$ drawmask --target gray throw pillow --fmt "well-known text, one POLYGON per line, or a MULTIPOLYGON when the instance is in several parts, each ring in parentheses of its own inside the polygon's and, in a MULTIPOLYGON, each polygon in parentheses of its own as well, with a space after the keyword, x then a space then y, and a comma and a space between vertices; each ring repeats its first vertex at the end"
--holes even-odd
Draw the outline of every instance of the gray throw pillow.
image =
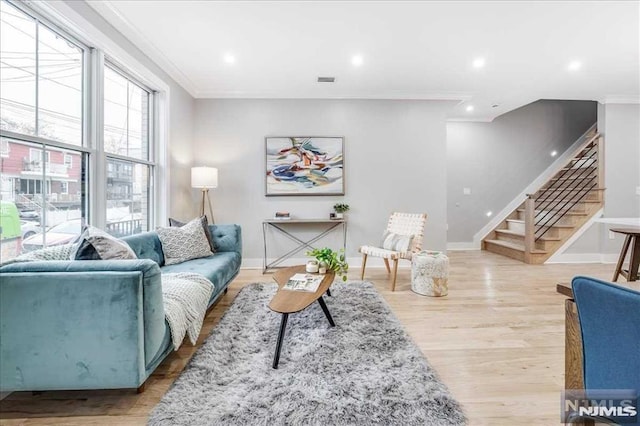
POLYGON ((413 240, 414 236, 412 235, 401 235, 386 231, 383 235, 381 246, 385 249, 394 251, 403 252, 407 252, 413 240))
MULTIPOLYGON (((205 235, 209 243, 211 251, 215 253, 215 249, 213 241, 208 224, 208 220, 206 216, 201 216, 200 218, 205 235)), ((169 217, 169 227, 182 227, 187 223, 169 217)))
POLYGON ((181 227, 173 227, 159 228, 156 230, 161 243, 165 258, 165 264, 169 265, 181 263, 188 260, 205 257, 213 255, 203 229, 201 218, 196 218, 181 227))
POLYGON ((70 260, 96 260, 119 259, 138 259, 135 253, 126 242, 122 241, 99 229, 88 225, 81 235, 75 251, 71 253, 70 260))

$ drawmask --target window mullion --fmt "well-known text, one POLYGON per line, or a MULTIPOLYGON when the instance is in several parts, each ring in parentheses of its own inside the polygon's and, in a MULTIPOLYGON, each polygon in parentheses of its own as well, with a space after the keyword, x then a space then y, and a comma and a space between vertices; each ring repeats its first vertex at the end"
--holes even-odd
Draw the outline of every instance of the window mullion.
POLYGON ((34 72, 35 80, 35 103, 34 101, 35 109, 35 127, 34 131, 36 136, 40 136, 39 123, 39 59, 39 31, 40 23, 36 18, 35 23, 35 62, 35 68, 34 72))
POLYGON ((92 194, 89 198, 90 212, 90 223, 96 226, 104 229, 106 225, 106 196, 107 190, 106 157, 104 149, 104 55, 100 50, 93 50, 91 60, 91 137, 94 150, 94 155, 91 156, 89 173, 91 185, 92 194))

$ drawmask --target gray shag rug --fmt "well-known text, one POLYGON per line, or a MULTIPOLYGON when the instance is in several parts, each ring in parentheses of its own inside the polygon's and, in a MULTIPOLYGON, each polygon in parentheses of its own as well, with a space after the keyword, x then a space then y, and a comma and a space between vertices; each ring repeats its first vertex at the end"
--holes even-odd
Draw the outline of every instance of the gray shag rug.
POLYGON ((282 315, 271 311, 267 306, 277 289, 276 284, 251 284, 240 292, 232 305, 150 416, 148 425, 463 425, 467 422, 458 402, 454 399, 372 284, 365 282, 335 283, 331 289, 333 297, 324 297, 337 327, 331 328, 318 303, 289 317, 278 369, 272 369, 272 362, 282 315))

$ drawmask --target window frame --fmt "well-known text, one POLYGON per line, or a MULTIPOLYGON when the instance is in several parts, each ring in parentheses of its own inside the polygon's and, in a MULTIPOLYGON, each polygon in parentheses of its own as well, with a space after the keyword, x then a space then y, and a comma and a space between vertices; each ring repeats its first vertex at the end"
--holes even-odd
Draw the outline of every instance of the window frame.
MULTIPOLYGON (((104 83, 103 68, 106 61, 125 71, 127 76, 143 87, 151 89, 149 101, 150 114, 149 137, 153 142, 150 147, 148 161, 135 159, 139 163, 151 165, 155 171, 149 175, 149 204, 152 208, 149 217, 149 229, 167 221, 170 202, 168 153, 171 89, 168 83, 114 40, 100 27, 77 12, 74 8, 63 2, 43 2, 31 0, 4 0, 41 22, 45 26, 83 49, 83 66, 82 147, 61 142, 44 140, 37 136, 30 136, 2 130, 0 136, 28 142, 45 143, 44 150, 48 146, 65 149, 80 153, 81 159, 88 156, 86 175, 88 182, 87 190, 90 194, 85 199, 85 216, 88 223, 104 229, 106 225, 106 204, 105 197, 107 192, 106 171, 107 156, 105 155, 102 135, 103 129, 103 101, 104 83)), ((130 158, 109 154, 109 157, 130 161, 130 158)), ((137 49, 138 57, 145 57, 137 49)))

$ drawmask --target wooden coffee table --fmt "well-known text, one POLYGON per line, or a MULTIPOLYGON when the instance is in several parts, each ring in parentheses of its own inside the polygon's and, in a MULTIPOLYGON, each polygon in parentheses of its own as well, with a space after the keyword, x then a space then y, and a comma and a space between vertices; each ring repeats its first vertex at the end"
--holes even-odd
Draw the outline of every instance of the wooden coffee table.
POLYGON ((309 292, 285 290, 281 289, 295 273, 306 273, 305 266, 301 265, 286 268, 278 270, 273 276, 279 287, 277 292, 269 304, 269 308, 275 312, 282 314, 281 324, 272 367, 277 370, 279 361, 282 344, 289 314, 298 312, 304 310, 314 302, 318 301, 327 319, 332 327, 336 326, 322 297, 325 292, 330 295, 329 288, 334 281, 335 275, 333 271, 328 271, 317 290, 313 293, 309 292))

